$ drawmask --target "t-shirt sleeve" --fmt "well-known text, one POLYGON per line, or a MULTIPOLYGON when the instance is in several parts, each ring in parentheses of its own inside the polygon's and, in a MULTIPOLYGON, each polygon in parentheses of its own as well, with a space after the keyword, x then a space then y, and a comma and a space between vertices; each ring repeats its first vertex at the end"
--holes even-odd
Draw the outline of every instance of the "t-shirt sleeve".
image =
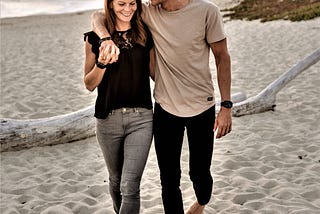
POLYGON ((219 9, 216 5, 212 4, 209 4, 207 8, 206 25, 206 39, 209 44, 211 43, 220 41, 226 38, 226 32, 225 34, 223 19, 219 9))
POLYGON ((147 15, 148 17, 148 11, 147 11, 149 6, 149 2, 143 1, 142 2, 142 11, 141 15, 143 22, 145 19, 147 15))

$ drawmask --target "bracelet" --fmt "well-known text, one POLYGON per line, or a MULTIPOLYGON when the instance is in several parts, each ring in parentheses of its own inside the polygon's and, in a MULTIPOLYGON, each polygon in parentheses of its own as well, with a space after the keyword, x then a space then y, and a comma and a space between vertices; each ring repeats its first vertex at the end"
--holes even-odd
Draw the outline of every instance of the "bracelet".
POLYGON ((101 44, 101 43, 107 40, 111 40, 112 39, 109 35, 108 37, 101 38, 99 41, 100 46, 101 44))
POLYGON ((104 64, 98 61, 97 60, 96 66, 101 69, 105 69, 107 65, 104 64))

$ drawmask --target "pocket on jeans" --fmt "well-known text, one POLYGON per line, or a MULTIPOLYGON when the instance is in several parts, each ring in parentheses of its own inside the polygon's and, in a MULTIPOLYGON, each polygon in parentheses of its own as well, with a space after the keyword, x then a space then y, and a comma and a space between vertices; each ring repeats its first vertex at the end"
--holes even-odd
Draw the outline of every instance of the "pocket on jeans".
POLYGON ((153 113, 152 109, 140 108, 139 110, 139 114, 142 116, 152 116, 153 114, 153 113))
POLYGON ((102 125, 106 123, 110 120, 110 116, 111 116, 113 115, 108 115, 108 117, 104 119, 96 118, 96 123, 102 125))

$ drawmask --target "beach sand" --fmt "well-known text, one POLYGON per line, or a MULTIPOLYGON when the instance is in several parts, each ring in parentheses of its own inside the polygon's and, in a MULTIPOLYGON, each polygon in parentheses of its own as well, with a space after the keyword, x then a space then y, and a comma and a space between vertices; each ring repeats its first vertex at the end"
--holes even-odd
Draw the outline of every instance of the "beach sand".
MULTIPOLYGON (((206 207, 204 214, 255 214, 320 214, 320 208, 320 111, 320 103, 318 86, 320 82, 320 63, 317 63, 302 73, 278 93, 275 111, 233 118, 233 131, 227 136, 216 141, 212 169, 214 181, 214 189, 210 203, 206 207)), ((1 117, 21 119, 48 117, 72 112, 93 104, 96 94, 88 92, 82 83, 84 52, 83 33, 90 30, 89 18, 91 11, 72 14, 56 15, 1 19, 1 117)), ((53 146, 31 148, 26 150, 1 153, 1 178, 0 213, 7 214, 21 213, 26 214, 66 214, 70 213, 93 214, 104 214, 113 213, 111 200, 108 191, 108 175, 103 158, 95 136, 81 141, 53 146)), ((320 18, 302 22, 275 21, 264 23, 257 21, 229 21, 225 23, 232 62, 232 93, 245 92, 248 97, 256 95, 270 83, 305 57, 320 47, 320 18)), ((141 214, 162 214, 161 189, 155 152, 152 146, 141 184, 141 214)), ((185 138, 181 160, 182 172, 181 186, 186 210, 195 200, 192 184, 188 176, 188 146, 185 138)))

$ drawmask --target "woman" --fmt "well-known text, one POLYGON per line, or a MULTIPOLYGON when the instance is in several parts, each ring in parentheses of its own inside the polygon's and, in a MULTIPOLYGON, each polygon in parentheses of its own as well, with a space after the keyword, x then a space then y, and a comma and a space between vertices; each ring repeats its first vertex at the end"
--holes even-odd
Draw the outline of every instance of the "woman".
POLYGON ((97 119, 96 131, 97 139, 101 148, 109 173, 109 189, 113 202, 113 206, 116 213, 125 214, 135 214, 139 213, 140 207, 140 184, 152 141, 152 120, 153 116, 149 74, 150 76, 150 56, 153 56, 153 42, 150 34, 140 17, 142 8, 141 0, 105 0, 106 27, 111 34, 111 38, 105 38, 101 39, 92 31, 84 34, 85 42, 85 51, 84 82, 88 90, 93 91, 97 86, 98 92, 95 107, 95 116, 97 119), (112 39, 120 49, 120 54, 118 60, 111 64, 111 60, 112 50, 107 47, 103 54, 99 49, 101 40, 112 39))

